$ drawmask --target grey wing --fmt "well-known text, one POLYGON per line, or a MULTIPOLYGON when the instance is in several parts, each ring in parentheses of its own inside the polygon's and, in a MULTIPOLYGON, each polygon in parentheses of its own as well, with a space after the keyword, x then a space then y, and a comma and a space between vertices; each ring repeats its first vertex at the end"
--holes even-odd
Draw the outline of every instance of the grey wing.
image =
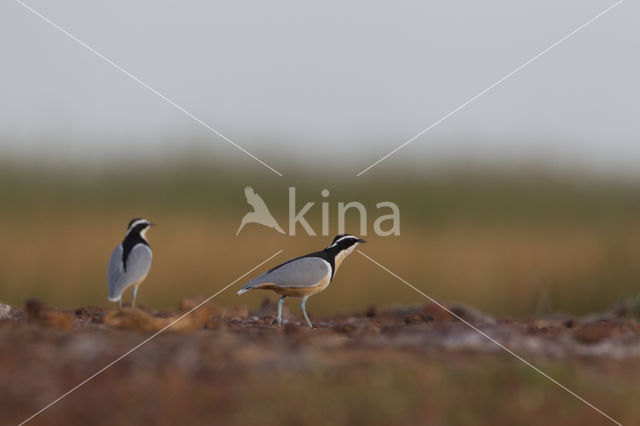
POLYGON ((248 289, 264 283, 273 283, 281 287, 312 287, 314 286, 331 274, 331 267, 328 262, 318 257, 304 257, 285 264, 272 271, 266 273, 253 280, 243 287, 248 289))
POLYGON ((123 248, 121 244, 114 249, 109 262, 107 274, 108 278, 109 288, 109 299, 119 298, 116 292, 117 285, 123 278, 124 272, 122 266, 122 258, 123 248))
POLYGON ((117 262, 120 267, 117 274, 116 279, 112 281, 110 275, 110 299, 115 300, 119 299, 123 291, 129 286, 137 283, 144 279, 150 270, 152 258, 152 253, 149 247, 144 244, 137 244, 128 255, 126 273, 120 265, 120 261, 122 254, 122 250, 120 245, 120 250, 117 247, 112 256, 112 261, 118 250, 120 253, 120 257, 117 262))

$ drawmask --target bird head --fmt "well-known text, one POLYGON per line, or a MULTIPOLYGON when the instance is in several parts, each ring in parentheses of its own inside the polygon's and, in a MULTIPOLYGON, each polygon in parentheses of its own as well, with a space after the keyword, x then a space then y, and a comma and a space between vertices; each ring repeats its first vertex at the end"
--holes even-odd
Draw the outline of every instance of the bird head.
POLYGON ((358 244, 365 243, 367 242, 365 240, 350 234, 338 234, 333 240, 331 244, 327 249, 331 249, 335 250, 339 254, 343 253, 346 255, 350 254, 354 251, 358 244))
POLYGON ((126 234, 128 235, 134 233, 138 233, 144 238, 146 233, 150 227, 155 226, 154 223, 142 218, 133 218, 129 223, 126 234))

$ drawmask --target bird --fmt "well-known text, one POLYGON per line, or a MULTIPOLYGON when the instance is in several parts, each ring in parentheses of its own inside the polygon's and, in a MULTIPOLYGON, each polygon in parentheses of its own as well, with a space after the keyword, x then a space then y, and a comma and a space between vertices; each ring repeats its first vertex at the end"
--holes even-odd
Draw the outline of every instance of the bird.
POLYGON ((252 187, 248 186, 244 190, 246 199, 249 205, 252 206, 254 211, 248 213, 243 217, 240 225, 236 233, 236 237, 247 223, 257 223, 273 229, 283 234, 285 233, 272 215, 263 199, 254 191, 252 187))
POLYGON ((271 269, 247 283, 236 293, 240 295, 250 290, 259 289, 272 290, 281 295, 278 302, 278 325, 282 324, 282 305, 286 297, 301 297, 302 299, 300 307, 306 321, 310 328, 314 328, 306 312, 306 302, 309 297, 324 290, 331 282, 344 259, 355 250, 358 245, 367 241, 353 235, 347 234, 340 234, 335 237, 330 245, 323 250, 290 260, 271 269))
POLYGON ((122 296, 125 290, 130 286, 134 286, 132 304, 132 309, 135 309, 135 301, 139 286, 144 281, 150 270, 152 261, 152 252, 149 244, 146 238, 146 232, 155 224, 145 219, 139 218, 134 218, 129 222, 124 240, 114 250, 111 256, 108 267, 109 299, 110 302, 119 302, 119 307, 122 308, 122 296))

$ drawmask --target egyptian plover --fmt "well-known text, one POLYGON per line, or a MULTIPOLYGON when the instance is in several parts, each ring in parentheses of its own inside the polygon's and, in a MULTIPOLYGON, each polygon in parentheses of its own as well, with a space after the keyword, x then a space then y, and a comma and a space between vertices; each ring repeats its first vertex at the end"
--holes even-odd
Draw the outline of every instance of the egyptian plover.
POLYGON ((306 301, 311 295, 321 292, 329 285, 338 269, 345 258, 354 251, 358 244, 367 242, 365 240, 349 234, 340 234, 335 237, 330 245, 323 250, 290 260, 268 271, 249 282, 239 290, 238 295, 254 289, 263 289, 272 290, 281 295, 278 304, 278 324, 282 324, 282 305, 286 297, 302 297, 301 310, 308 325, 312 327, 305 308, 306 301))
POLYGON ((146 233, 150 227, 155 225, 145 219, 137 218, 130 221, 123 241, 114 250, 111 256, 108 267, 109 297, 109 301, 114 302, 119 302, 120 309, 122 306, 122 296, 125 290, 130 286, 134 286, 132 304, 132 308, 135 308, 135 300, 139 286, 145 279, 150 270, 152 259, 152 252, 146 237, 146 233))

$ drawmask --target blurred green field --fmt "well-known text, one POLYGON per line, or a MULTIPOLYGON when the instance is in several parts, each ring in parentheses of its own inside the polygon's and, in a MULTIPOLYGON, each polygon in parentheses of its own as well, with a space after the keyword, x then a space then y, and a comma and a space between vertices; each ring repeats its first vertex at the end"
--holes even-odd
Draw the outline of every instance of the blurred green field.
MULTIPOLYGON (((178 161, 136 168, 131 165, 93 170, 4 163, 0 172, 0 236, 0 301, 16 305, 33 296, 61 309, 90 305, 107 306, 106 265, 112 249, 121 241, 129 218, 143 216, 159 223, 149 234, 154 253, 154 265, 138 296, 139 303, 153 310, 173 306, 184 296, 212 294, 281 248, 285 251, 268 266, 326 246, 336 232, 337 202, 361 201, 369 211, 367 244, 363 251, 439 301, 466 303, 495 315, 525 316, 558 312, 581 314, 605 309, 640 290, 640 182, 527 171, 507 172, 453 168, 431 173, 377 171, 357 178, 347 173, 332 173, 330 179, 318 172, 294 169, 281 178, 261 169, 234 169, 229 164, 178 161), (299 227, 295 238, 252 224, 235 237, 242 216, 249 211, 242 189, 249 184, 265 199, 281 226, 287 229, 288 186, 297 186, 298 209, 309 200, 317 203, 305 218, 320 233, 322 200, 329 203, 331 236, 309 236, 299 227), (401 236, 381 238, 372 234, 372 223, 379 214, 374 205, 381 201, 394 201, 401 210, 401 236), (322 199, 320 190, 330 189, 330 196, 322 199)), ((367 309, 370 305, 423 304, 423 298, 356 253, 343 266, 329 289, 309 300, 308 309, 312 317, 367 309)), ((264 296, 275 298, 271 293, 254 292, 239 297, 231 288, 216 299, 219 304, 257 306, 264 296)), ((354 213, 348 217, 347 232, 360 233, 354 213)))

